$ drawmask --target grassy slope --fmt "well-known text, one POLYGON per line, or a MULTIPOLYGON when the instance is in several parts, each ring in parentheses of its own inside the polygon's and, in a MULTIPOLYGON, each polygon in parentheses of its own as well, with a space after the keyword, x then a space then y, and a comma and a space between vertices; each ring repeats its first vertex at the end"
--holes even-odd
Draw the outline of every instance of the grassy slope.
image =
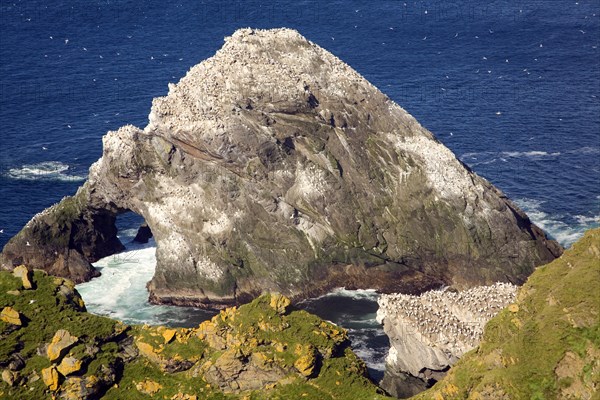
MULTIPOLYGON (((20 329, 0 320, 0 371, 7 372, 9 363, 17 353, 25 359, 26 364, 15 373, 16 382, 12 387, 0 379, 0 398, 21 399, 43 399, 66 395, 69 382, 82 378, 89 397, 111 399, 186 398, 185 395, 196 395, 201 399, 288 399, 292 398, 313 399, 379 399, 381 391, 365 377, 365 365, 349 349, 345 331, 304 311, 282 311, 270 305, 271 296, 267 295, 239 308, 225 310, 202 326, 215 328, 210 340, 200 336, 197 329, 178 328, 169 344, 165 343, 163 335, 167 329, 162 327, 129 326, 85 312, 82 301, 70 282, 36 271, 33 276, 34 290, 22 290, 20 280, 7 272, 0 272, 0 309, 9 306, 18 311, 25 322, 20 329), (226 394, 205 380, 203 366, 211 366, 230 349, 235 349, 237 358, 246 362, 254 357, 253 353, 261 352, 268 369, 270 364, 285 369, 287 375, 282 381, 271 385, 266 389, 235 394, 226 394), (44 347, 59 329, 66 329, 80 341, 69 350, 69 355, 83 361, 83 369, 67 378, 61 376, 59 389, 53 392, 48 389, 42 378, 42 369, 52 366, 44 347), (295 367, 299 358, 306 355, 298 351, 298 344, 311 349, 316 361, 314 371, 308 378, 295 367), (137 341, 149 344, 156 353, 156 358, 138 353, 137 341), (138 389, 140 382, 156 383, 159 389, 151 396, 138 389), (184 363, 191 365, 178 372, 166 372, 169 368, 184 363), (227 348, 221 349, 214 347, 214 343, 225 343, 227 348)), ((70 386, 76 394, 79 386, 70 386)))
POLYGON ((413 398, 416 399, 600 399, 600 282, 600 229, 590 231, 560 258, 536 270, 520 290, 517 302, 501 312, 486 325, 483 340, 479 347, 466 355, 451 369, 448 375, 431 389, 413 398))

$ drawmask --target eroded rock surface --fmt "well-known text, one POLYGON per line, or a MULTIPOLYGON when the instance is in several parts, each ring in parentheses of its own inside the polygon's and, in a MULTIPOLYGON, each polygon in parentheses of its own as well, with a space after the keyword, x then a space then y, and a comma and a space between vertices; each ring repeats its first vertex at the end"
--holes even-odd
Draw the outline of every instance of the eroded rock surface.
POLYGON ((149 286, 152 302, 216 306, 245 301, 265 291, 277 291, 296 299, 322 293, 334 287, 376 288, 386 292, 416 293, 446 284, 461 288, 503 281, 522 283, 535 267, 555 258, 563 250, 530 221, 527 216, 487 181, 473 173, 415 119, 342 61, 291 29, 261 30, 239 29, 213 57, 193 67, 178 84, 170 84, 168 95, 154 100, 148 123, 144 130, 128 125, 103 137, 103 156, 90 169, 89 178, 74 198, 68 198, 32 219, 4 248, 0 261, 3 269, 25 264, 80 281, 95 275, 88 262, 121 249, 114 226, 115 215, 130 209, 144 217, 157 243, 157 269, 149 286))
POLYGON ((378 299, 379 307, 376 319, 383 324, 384 330, 390 340, 390 349, 386 362, 386 374, 381 386, 390 393, 402 398, 418 393, 445 375, 445 371, 468 351, 476 347, 480 342, 485 324, 500 311, 516 300, 517 286, 504 283, 498 283, 490 286, 477 287, 461 292, 446 289, 430 291, 417 296, 399 294, 383 295, 378 299), (418 382, 402 374, 408 374, 422 381, 418 382))

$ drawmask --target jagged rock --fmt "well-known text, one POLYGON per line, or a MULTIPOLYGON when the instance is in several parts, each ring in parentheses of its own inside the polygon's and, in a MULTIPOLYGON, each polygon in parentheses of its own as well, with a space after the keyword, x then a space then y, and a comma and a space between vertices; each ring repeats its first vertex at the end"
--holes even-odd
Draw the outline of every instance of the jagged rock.
POLYGON ((136 345, 138 349, 140 354, 147 358, 151 361, 157 364, 162 364, 162 360, 161 358, 157 353, 156 349, 151 345, 147 343, 145 343, 141 341, 136 341, 136 345))
POLYGON ((10 386, 14 385, 17 379, 18 374, 10 370, 3 370, 2 375, 2 380, 10 386))
POLYGON ((61 329, 56 332, 47 348, 47 355, 50 361, 56 361, 60 359, 67 351, 71 346, 78 342, 78 337, 72 336, 67 330, 61 329))
MULTIPOLYGON (((517 286, 505 283, 499 283, 489 286, 477 287, 461 292, 446 289, 427 292, 417 296, 399 294, 383 295, 378 300, 379 306, 377 318, 390 340, 390 349, 386 362, 386 378, 381 385, 389 392, 399 392, 398 387, 407 381, 402 373, 408 373, 428 384, 440 380, 444 375, 446 370, 468 351, 477 346, 483 333, 484 324, 501 310, 516 299, 517 286)), ((414 386, 418 388, 422 386, 410 383, 407 387, 414 386)), ((402 394, 414 394, 409 389, 402 394)))
POLYGON ((55 366, 53 366, 46 368, 41 371, 42 375, 42 379, 45 385, 52 391, 56 391, 59 386, 59 375, 57 370, 55 366))
POLYGON ((11 307, 8 306, 3 308, 2 312, 0 314, 0 320, 13 325, 20 326, 22 325, 22 321, 19 312, 15 310, 11 307))
POLYGON ((54 280, 54 284, 58 286, 58 293, 70 304, 80 311, 85 311, 85 304, 83 300, 79 294, 75 289, 75 285, 73 281, 57 277, 54 280))
POLYGON ((93 268, 90 263, 124 249, 116 235, 117 230, 115 224, 116 216, 104 208, 98 209, 92 209, 79 190, 79 196, 65 198, 60 202, 38 214, 30 221, 26 225, 23 230, 9 241, 0 255, 0 268, 11 270, 18 265, 24 264, 32 268, 42 269, 53 275, 67 277, 77 283, 83 282, 100 275, 98 271, 93 268))
POLYGON ((260 355, 253 353, 250 358, 245 357, 239 350, 234 348, 226 351, 212 364, 207 364, 205 367, 204 377, 206 381, 215 386, 220 388, 224 393, 237 393, 250 390, 255 390, 267 387, 283 379, 289 372, 277 365, 270 364, 260 355))
POLYGON ((272 294, 271 296, 270 305, 277 313, 281 314, 285 314, 287 308, 291 303, 290 299, 282 295, 278 294, 272 294))
POLYGON ((311 376, 315 371, 316 356, 315 355, 315 349, 308 345, 307 346, 299 344, 295 348, 295 353, 300 357, 295 361, 294 366, 301 374, 307 377, 311 376))
POLYGON ((135 237, 133 240, 135 242, 145 244, 143 243, 148 243, 149 239, 153 237, 151 230, 148 225, 145 223, 139 227, 135 237))
POLYGON ((393 367, 386 366, 383 379, 379 382, 379 386, 385 390, 390 395, 399 399, 405 399, 422 392, 432 386, 433 382, 429 382, 411 375, 411 374, 402 372, 393 367))
POLYGON ((165 329, 162 333, 165 343, 166 344, 170 343, 172 341, 176 334, 176 330, 174 329, 165 329))
POLYGON ((81 377, 77 376, 72 376, 67 378, 61 387, 60 397, 66 400, 76 400, 97 398, 97 394, 106 383, 94 375, 81 377))
POLYGON ((58 366, 57 369, 63 376, 67 376, 74 373, 79 371, 82 366, 82 361, 74 357, 64 357, 58 366))
POLYGON ((169 86, 169 95, 154 100, 148 124, 143 130, 128 125, 103 137, 103 156, 90 169, 88 181, 71 197, 34 217, 5 247, 0 258, 0 266, 10 269, 22 263, 81 281, 94 275, 87 262, 121 249, 114 224, 116 215, 130 209, 145 218, 157 242, 157 268, 149 287, 152 302, 220 306, 250 299, 265 291, 276 291, 296 299, 322 293, 334 287, 376 288, 386 292, 419 292, 445 284, 463 288, 500 281, 523 282, 536 266, 556 258, 562 251, 516 206, 486 180, 473 173, 417 121, 342 61, 290 29, 260 30, 243 29, 230 36, 215 56, 192 68, 178 84, 169 86))
POLYGON ((30 272, 25 265, 21 265, 16 267, 13 271, 13 275, 18 278, 22 279, 22 283, 23 287, 26 290, 34 288, 31 281, 30 272))

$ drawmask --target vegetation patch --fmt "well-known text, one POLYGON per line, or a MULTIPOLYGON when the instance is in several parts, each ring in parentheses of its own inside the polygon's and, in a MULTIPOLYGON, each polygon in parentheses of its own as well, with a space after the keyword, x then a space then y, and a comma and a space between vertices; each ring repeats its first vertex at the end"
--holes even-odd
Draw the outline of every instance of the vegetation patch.
POLYGON ((537 269, 519 291, 518 301, 501 312, 486 325, 483 339, 479 347, 467 354, 451 369, 446 377, 429 390, 415 397, 420 399, 593 399, 600 390, 600 228, 590 231, 558 259, 537 269))
POLYGON ((23 278, 4 271, 0 273, 0 303, 18 313, 21 325, 7 317, 0 322, 0 367, 2 374, 0 385, 0 398, 21 399, 96 399, 101 397, 108 399, 284 399, 288 398, 325 399, 383 398, 381 391, 367 378, 365 365, 351 352, 346 331, 304 311, 292 310, 289 299, 280 295, 264 295, 247 305, 227 309, 195 328, 174 328, 126 325, 109 319, 87 313, 83 301, 70 281, 37 271, 27 276, 32 286, 26 290, 23 278))

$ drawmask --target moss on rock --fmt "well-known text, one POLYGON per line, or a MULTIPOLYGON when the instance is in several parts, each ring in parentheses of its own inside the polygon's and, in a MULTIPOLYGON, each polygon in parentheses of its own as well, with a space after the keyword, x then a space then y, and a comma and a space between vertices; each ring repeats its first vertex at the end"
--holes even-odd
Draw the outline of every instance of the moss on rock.
POLYGON ((8 293, 22 288, 22 279, 8 272, 0 272, 0 301, 22 317, 22 327, 0 321, 0 369, 4 370, 0 384, 0 397, 15 399, 48 399, 56 397, 67 399, 142 399, 150 397, 173 399, 279 399, 290 398, 325 399, 384 398, 380 390, 366 378, 366 366, 350 351, 346 331, 304 311, 292 310, 288 299, 280 295, 265 295, 246 305, 223 310, 211 320, 195 328, 171 328, 127 325, 87 313, 84 304, 71 282, 36 270, 30 276, 33 289, 21 291, 18 295, 8 293))

